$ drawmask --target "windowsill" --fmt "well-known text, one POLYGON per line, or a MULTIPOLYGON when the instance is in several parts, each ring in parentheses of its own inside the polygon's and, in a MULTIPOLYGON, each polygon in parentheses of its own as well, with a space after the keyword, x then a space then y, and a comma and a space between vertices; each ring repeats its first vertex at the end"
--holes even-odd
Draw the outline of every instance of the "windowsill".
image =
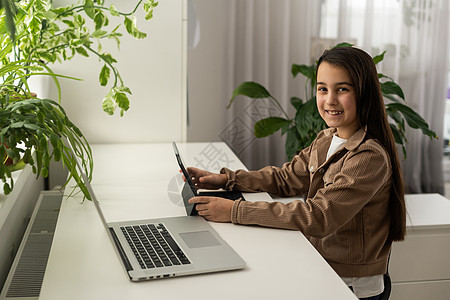
POLYGON ((4 212, 1 210, 9 208, 12 205, 8 205, 8 199, 17 192, 16 190, 20 188, 17 185, 19 178, 23 172, 23 170, 19 170, 12 173, 12 178, 14 182, 14 188, 12 192, 8 195, 5 195, 3 191, 3 185, 0 189, 0 221, 3 221, 2 217, 4 212))

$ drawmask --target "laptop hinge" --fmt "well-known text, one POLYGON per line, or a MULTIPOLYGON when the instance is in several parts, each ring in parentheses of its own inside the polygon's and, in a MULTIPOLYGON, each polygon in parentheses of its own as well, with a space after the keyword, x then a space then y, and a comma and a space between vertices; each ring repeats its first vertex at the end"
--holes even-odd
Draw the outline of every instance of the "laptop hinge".
POLYGON ((122 247, 116 234, 113 229, 114 228, 109 228, 112 237, 115 244, 116 245, 120 256, 127 271, 132 271, 133 269, 130 262, 129 261, 125 254, 125 252, 122 247))

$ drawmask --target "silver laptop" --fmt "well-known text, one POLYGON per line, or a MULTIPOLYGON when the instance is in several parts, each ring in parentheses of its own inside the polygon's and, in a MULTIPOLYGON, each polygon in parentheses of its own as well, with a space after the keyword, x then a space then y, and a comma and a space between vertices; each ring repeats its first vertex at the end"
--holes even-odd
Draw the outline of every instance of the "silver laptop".
POLYGON ((135 281, 149 280, 213 272, 241 269, 245 267, 245 263, 240 256, 236 253, 202 217, 196 216, 188 216, 117 222, 107 222, 87 176, 76 155, 74 155, 83 180, 102 221, 122 261, 130 280, 135 281))

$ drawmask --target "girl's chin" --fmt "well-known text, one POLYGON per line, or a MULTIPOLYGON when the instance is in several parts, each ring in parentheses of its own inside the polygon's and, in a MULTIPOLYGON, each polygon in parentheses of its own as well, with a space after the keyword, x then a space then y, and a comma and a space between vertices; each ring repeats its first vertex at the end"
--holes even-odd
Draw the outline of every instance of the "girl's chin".
POLYGON ((339 127, 340 123, 339 125, 338 122, 327 120, 325 120, 325 124, 326 123, 328 127, 332 128, 336 128, 339 127))

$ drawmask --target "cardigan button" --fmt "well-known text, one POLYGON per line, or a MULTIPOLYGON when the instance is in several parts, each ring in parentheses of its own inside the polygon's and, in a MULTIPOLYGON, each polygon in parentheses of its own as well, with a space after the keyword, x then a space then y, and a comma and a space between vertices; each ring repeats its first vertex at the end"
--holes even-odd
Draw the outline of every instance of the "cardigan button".
POLYGON ((314 166, 312 166, 308 169, 312 172, 314 170, 314 166))

